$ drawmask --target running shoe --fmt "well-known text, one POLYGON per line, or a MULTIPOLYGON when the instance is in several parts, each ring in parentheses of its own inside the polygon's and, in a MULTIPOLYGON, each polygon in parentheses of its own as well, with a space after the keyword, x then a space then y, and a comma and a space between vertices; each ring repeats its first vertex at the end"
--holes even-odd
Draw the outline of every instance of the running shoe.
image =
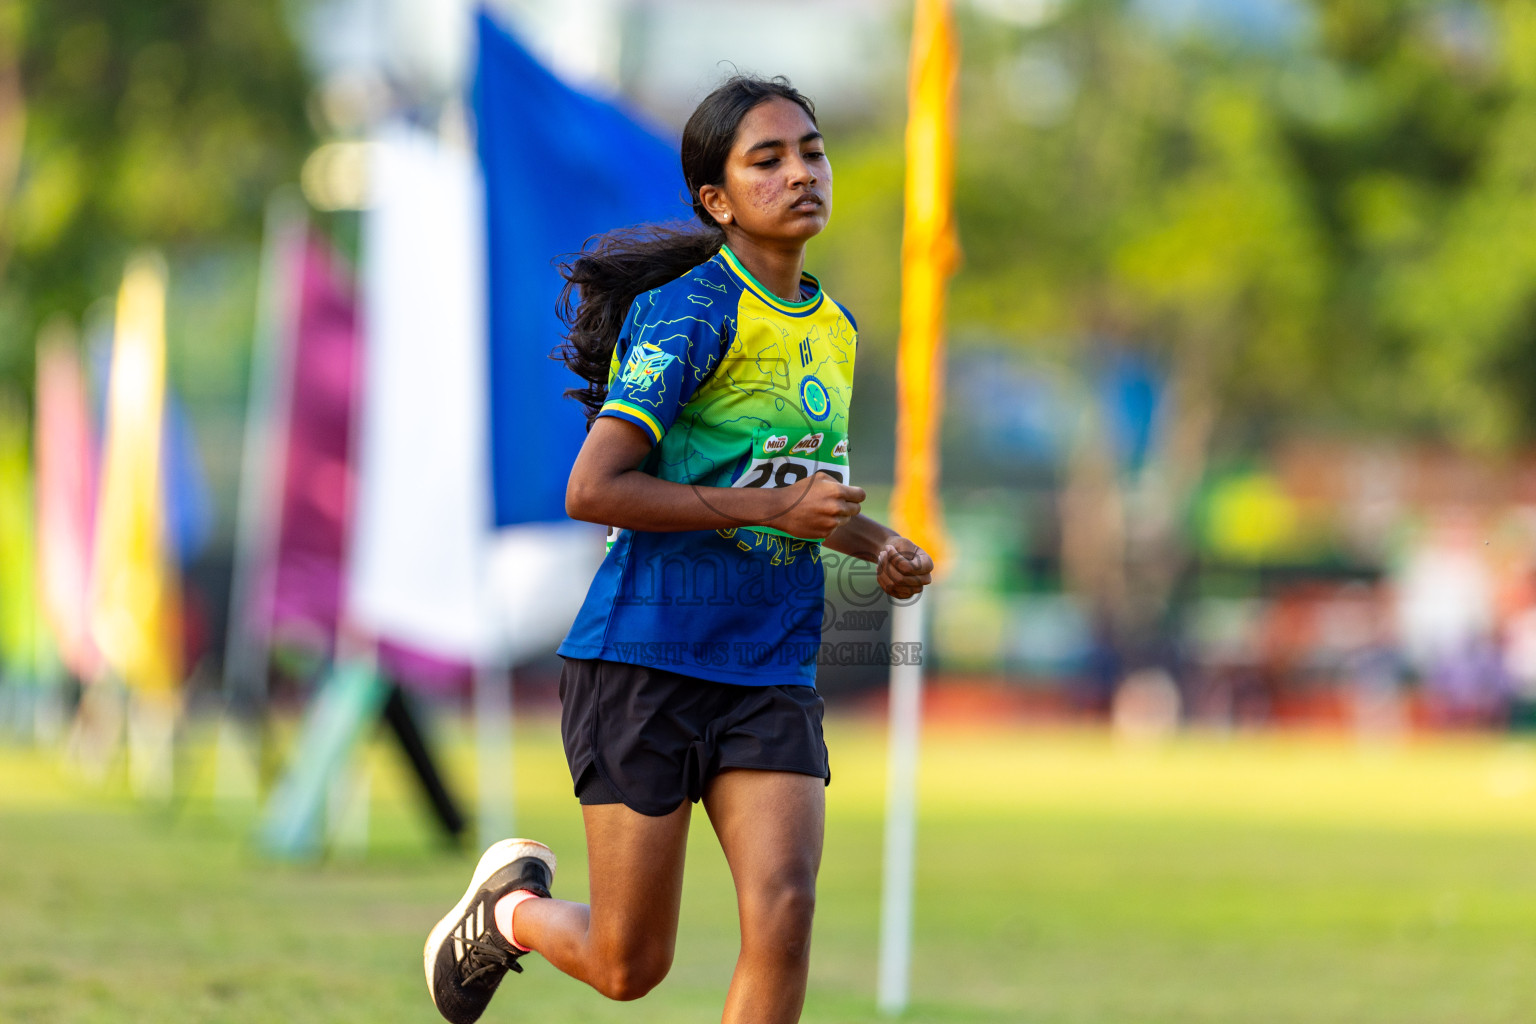
POLYGON ((424 947, 424 969, 435 1007, 451 1024, 472 1024, 480 1017, 508 970, 522 972, 517 960, 524 954, 501 935, 494 920, 494 908, 499 898, 520 889, 548 898, 557 859, 547 846, 527 839, 509 839, 492 844, 480 858, 464 897, 431 931, 424 947))

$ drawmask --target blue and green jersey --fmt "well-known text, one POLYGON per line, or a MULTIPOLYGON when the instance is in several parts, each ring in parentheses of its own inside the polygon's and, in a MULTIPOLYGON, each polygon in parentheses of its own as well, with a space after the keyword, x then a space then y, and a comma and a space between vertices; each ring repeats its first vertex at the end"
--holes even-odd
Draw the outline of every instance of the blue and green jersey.
MULTIPOLYGON (((709 261, 634 300, 615 348, 606 400, 598 415, 622 418, 642 429, 655 445, 641 468, 661 479, 704 487, 787 487, 818 471, 849 481, 847 422, 856 351, 856 324, 809 274, 802 279, 800 302, 785 302, 754 280, 727 247, 709 261)), ((559 654, 660 667, 710 680, 750 685, 813 684, 825 598, 820 542, 745 524, 721 530, 662 533, 619 530, 559 654)))

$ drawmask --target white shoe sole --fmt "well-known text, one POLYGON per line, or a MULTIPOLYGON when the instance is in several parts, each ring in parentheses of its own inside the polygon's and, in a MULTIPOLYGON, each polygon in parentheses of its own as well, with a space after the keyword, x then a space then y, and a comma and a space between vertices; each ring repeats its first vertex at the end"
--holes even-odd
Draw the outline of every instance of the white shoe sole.
POLYGON ((534 857, 544 862, 549 869, 552 881, 557 865, 555 854, 544 844, 531 840, 514 838, 500 841, 490 846, 483 854, 478 863, 466 892, 453 909, 436 924, 429 934, 424 947, 424 968, 427 985, 436 1007, 436 996, 434 978, 435 965, 438 951, 466 910, 468 904, 486 880, 497 871, 514 861, 526 857, 534 857))

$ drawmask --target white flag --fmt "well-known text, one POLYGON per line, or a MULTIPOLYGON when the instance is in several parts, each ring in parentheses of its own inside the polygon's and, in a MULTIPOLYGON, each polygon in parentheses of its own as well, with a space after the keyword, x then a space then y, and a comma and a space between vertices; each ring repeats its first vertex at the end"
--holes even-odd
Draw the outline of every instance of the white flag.
POLYGON ((346 611, 350 620, 374 635, 450 659, 482 660, 491 641, 486 602, 486 565, 490 521, 482 187, 473 154, 443 145, 420 130, 398 127, 386 131, 372 147, 368 168, 370 204, 362 229, 362 262, 364 351, 353 534, 349 556, 346 611))

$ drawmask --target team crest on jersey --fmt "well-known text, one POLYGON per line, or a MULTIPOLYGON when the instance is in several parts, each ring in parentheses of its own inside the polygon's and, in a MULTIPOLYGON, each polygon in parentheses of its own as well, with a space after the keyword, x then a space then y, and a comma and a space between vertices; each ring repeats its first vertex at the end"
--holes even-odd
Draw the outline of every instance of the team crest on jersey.
POLYGON ((627 357, 620 381, 634 391, 644 391, 661 378, 662 373, 677 357, 650 343, 641 343, 632 347, 627 357))
POLYGON ((815 376, 808 375, 802 380, 801 393, 802 404, 807 414, 813 419, 819 421, 825 419, 830 411, 830 401, 825 388, 815 376))
POLYGON ((791 454, 807 454, 815 452, 820 446, 824 438, 824 433, 816 432, 804 436, 791 450, 791 454))

